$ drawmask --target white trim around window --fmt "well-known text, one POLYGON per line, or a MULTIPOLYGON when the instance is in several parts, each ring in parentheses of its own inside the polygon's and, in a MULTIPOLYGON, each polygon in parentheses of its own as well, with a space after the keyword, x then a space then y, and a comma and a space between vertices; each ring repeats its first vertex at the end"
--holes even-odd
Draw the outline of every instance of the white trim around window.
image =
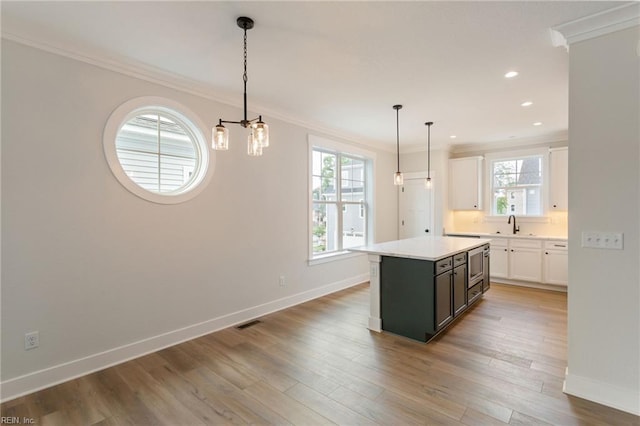
POLYGON ((132 99, 122 104, 115 109, 107 120, 103 135, 103 147, 107 162, 115 178, 131 193, 145 200, 160 204, 177 204, 191 199, 198 195, 207 185, 212 178, 215 162, 214 153, 209 149, 205 133, 206 127, 197 115, 181 104, 172 100, 160 97, 145 96, 132 99), (187 183, 172 191, 153 191, 145 188, 141 182, 128 175, 120 158, 116 146, 118 138, 123 128, 129 120, 149 114, 169 117, 182 129, 193 144, 195 152, 195 163, 183 166, 181 171, 183 178, 187 183))
MULTIPOLYGON (((308 225, 308 265, 314 265, 361 255, 358 253, 354 253, 342 248, 341 242, 344 237, 342 230, 343 225, 342 214, 338 214, 339 220, 337 232, 339 232, 337 249, 324 253, 314 253, 314 203, 318 204, 318 200, 314 200, 313 169, 313 156, 314 150, 364 161, 364 195, 355 201, 340 201, 336 203, 327 202, 326 205, 333 204, 343 206, 353 205, 356 209, 356 216, 360 217, 362 211, 360 199, 364 199, 365 240, 363 244, 367 244, 374 240, 375 219, 374 214, 374 183, 376 154, 357 146, 309 134, 308 139, 308 225)), ((335 174, 338 182, 342 181, 342 174, 339 166, 335 174)), ((341 192, 341 186, 337 193, 341 192)), ((320 200, 320 205, 324 201, 320 200)))
POLYGON ((542 180, 540 200, 541 204, 540 215, 526 215, 518 214, 518 220, 527 220, 533 222, 547 222, 549 185, 549 174, 548 147, 536 148, 484 154, 485 162, 485 193, 484 197, 485 207, 485 220, 490 222, 493 221, 504 220, 505 215, 493 215, 493 178, 492 169, 494 161, 505 161, 517 159, 521 159, 525 157, 540 156, 542 161, 542 180))

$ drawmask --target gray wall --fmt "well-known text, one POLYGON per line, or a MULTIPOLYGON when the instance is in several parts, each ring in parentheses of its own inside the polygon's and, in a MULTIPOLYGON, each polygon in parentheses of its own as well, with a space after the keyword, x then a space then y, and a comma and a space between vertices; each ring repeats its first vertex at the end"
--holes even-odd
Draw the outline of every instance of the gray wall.
MULTIPOLYGON (((368 276, 368 267, 365 255, 313 266, 307 265, 308 243, 308 129, 265 117, 270 124, 272 145, 261 158, 247 157, 244 132, 239 126, 231 128, 231 150, 216 154, 215 175, 206 189, 196 198, 178 205, 158 205, 133 196, 113 177, 103 154, 102 133, 108 116, 121 103, 138 96, 161 96, 180 102, 211 126, 221 117, 232 119, 242 116, 238 109, 181 91, 18 44, 2 40, 2 382, 29 374, 119 348, 221 317, 250 309, 291 297, 368 276), (40 347, 27 352, 23 348, 25 332, 40 331, 40 347), (279 275, 285 275, 287 287, 278 286, 279 275)), ((377 152, 376 240, 396 239, 395 189, 391 182, 394 164, 391 153, 377 152)), ((55 375, 23 382, 37 388, 43 381, 61 379, 55 375)), ((80 368, 95 368, 95 363, 83 364, 63 374, 76 375, 80 368)), ((107 362, 121 362, 119 352, 107 362)), ((134 347, 127 356, 137 355, 134 347)))
POLYGON ((570 45, 569 164, 569 244, 568 341, 569 345, 566 390, 570 393, 640 413, 640 227, 640 199, 639 60, 637 49, 640 37, 640 28, 636 27, 570 45), (581 234, 585 231, 615 231, 624 233, 624 250, 606 250, 581 247, 581 234))

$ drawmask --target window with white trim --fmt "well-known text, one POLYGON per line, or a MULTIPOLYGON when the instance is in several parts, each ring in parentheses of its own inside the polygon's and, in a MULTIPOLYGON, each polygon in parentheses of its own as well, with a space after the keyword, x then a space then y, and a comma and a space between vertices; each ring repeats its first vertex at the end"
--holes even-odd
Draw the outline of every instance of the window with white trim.
POLYGON ((310 225, 311 259, 342 253, 348 248, 367 244, 369 237, 368 213, 371 209, 370 184, 370 177, 372 173, 372 160, 360 154, 341 150, 334 147, 312 146, 310 154, 310 204, 311 218, 310 225))
POLYGON ((544 166, 543 155, 530 155, 506 158, 495 158, 490 161, 491 203, 491 216, 506 216, 510 215, 525 216, 542 216, 544 212, 544 166))
POLYGON ((113 173, 123 186, 136 195, 147 200, 165 204, 178 203, 194 197, 211 174, 210 153, 200 125, 196 124, 195 117, 182 106, 168 99, 153 97, 135 98, 118 107, 112 114, 107 123, 103 140, 106 157, 113 173))

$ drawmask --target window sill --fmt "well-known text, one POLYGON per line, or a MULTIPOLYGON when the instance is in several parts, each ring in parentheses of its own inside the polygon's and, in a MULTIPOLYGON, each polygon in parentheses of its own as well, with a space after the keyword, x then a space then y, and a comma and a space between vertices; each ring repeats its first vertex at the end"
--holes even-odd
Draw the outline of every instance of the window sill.
POLYGON ((351 252, 347 250, 342 251, 319 256, 308 260, 308 265, 311 266, 325 263, 347 259, 364 255, 361 253, 351 252))

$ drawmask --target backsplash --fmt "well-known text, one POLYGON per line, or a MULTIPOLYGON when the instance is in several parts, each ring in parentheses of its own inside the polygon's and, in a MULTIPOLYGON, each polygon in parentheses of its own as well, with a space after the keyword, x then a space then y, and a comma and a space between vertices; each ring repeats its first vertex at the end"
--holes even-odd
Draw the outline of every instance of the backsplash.
MULTIPOLYGON (((475 211, 454 211, 452 214, 452 229, 446 229, 445 232, 468 232, 491 233, 499 232, 503 234, 512 234, 512 225, 507 223, 507 218, 486 217, 484 213, 475 211)), ((530 234, 542 236, 566 237, 568 233, 568 217, 567 212, 551 212, 543 218, 534 218, 530 219, 523 217, 517 217, 517 224, 520 230, 518 235, 530 235, 530 234)))

